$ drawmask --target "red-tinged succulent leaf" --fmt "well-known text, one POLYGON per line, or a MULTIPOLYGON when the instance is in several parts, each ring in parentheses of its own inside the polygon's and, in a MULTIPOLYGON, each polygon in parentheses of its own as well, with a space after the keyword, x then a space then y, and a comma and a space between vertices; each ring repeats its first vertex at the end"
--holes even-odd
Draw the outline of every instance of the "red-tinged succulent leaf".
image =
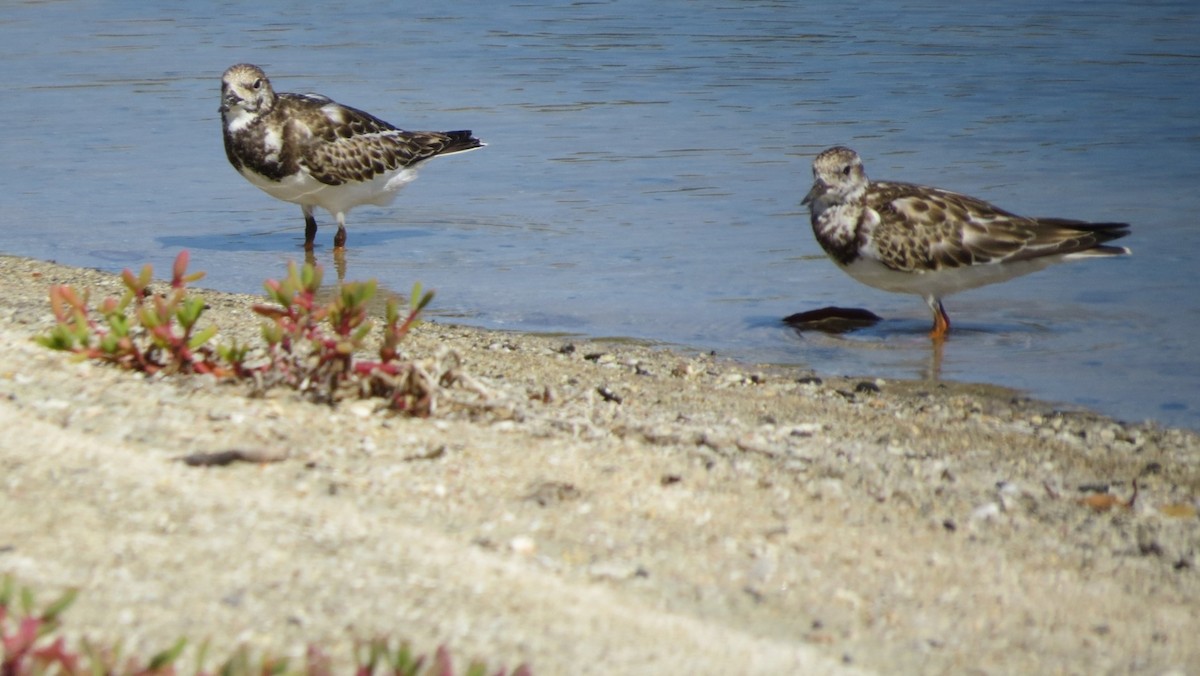
POLYGON ((32 654, 34 660, 48 667, 57 665, 61 673, 70 674, 81 673, 80 664, 80 656, 76 653, 68 651, 65 646, 65 641, 64 637, 58 637, 51 645, 35 650, 32 654))
POLYGON ((448 650, 445 645, 439 645, 436 651, 434 661, 431 667, 431 672, 437 676, 454 676, 452 660, 448 650))
POLYGON ((190 256, 189 252, 185 249, 180 251, 175 260, 173 266, 172 286, 178 288, 184 283, 184 279, 190 256))
POLYGON ((69 285, 60 285, 55 287, 62 301, 73 308, 80 309, 84 307, 85 303, 74 288, 69 285))
POLYGON ((165 343, 170 344, 178 342, 171 327, 169 324, 168 324, 154 326, 152 330, 152 335, 165 343))
POLYGON ((306 654, 306 676, 332 676, 333 672, 331 658, 317 646, 311 644, 307 647, 306 654))
POLYGON ((37 640, 42 622, 39 618, 27 616, 22 619, 18 625, 17 630, 12 634, 3 636, 2 642, 4 647, 5 655, 14 656, 20 656, 29 651, 37 640))
POLYGON ((63 323, 68 322, 72 311, 68 310, 68 303, 64 294, 64 287, 58 286, 51 286, 49 293, 49 298, 52 312, 59 323, 63 323))

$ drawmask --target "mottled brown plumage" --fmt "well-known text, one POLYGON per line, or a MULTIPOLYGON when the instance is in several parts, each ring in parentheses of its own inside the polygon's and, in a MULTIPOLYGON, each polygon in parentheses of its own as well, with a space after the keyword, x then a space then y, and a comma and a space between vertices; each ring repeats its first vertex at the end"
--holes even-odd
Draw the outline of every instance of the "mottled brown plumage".
POLYGON ((300 204, 306 219, 306 248, 312 249, 317 227, 311 211, 319 205, 335 216, 339 225, 334 247, 345 246, 345 214, 359 204, 388 205, 397 191, 414 178, 417 166, 431 158, 475 149, 485 145, 466 131, 436 132, 413 132, 402 130, 376 117, 323 96, 307 94, 275 93, 264 72, 255 65, 241 64, 230 67, 222 78, 222 112, 225 151, 232 166, 253 184, 278 199, 300 204))
POLYGON ((933 337, 944 337, 950 326, 941 299, 952 293, 1010 279, 1067 259, 1128 254, 1128 249, 1103 244, 1128 234, 1128 223, 1095 223, 1057 218, 1032 218, 1015 215, 976 198, 936 188, 906 183, 868 180, 860 158, 852 149, 839 146, 822 151, 813 162, 814 185, 803 201, 810 206, 812 227, 819 244, 842 269, 863 283, 885 290, 923 295, 934 315, 933 337))

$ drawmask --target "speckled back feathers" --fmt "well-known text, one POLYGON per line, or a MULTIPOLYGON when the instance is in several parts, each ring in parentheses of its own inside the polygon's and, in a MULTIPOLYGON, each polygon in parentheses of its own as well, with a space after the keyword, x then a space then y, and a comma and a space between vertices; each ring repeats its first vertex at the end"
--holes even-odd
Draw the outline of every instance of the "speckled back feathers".
POLYGON ((222 82, 225 149, 229 160, 239 170, 248 169, 270 180, 279 180, 303 171, 327 186, 368 181, 379 175, 415 165, 432 157, 475 149, 485 145, 466 131, 436 132, 412 132, 403 130, 361 110, 340 104, 326 97, 308 94, 274 93, 262 69, 248 64, 238 64, 227 70, 222 82))
POLYGON ((1032 218, 1019 216, 973 197, 931 187, 907 183, 868 180, 858 154, 846 147, 834 147, 822 152, 813 162, 814 185, 805 200, 811 207, 811 220, 815 235, 826 252, 843 266, 862 256, 869 256, 891 269, 906 272, 932 271, 998 262, 1027 260, 1046 256, 1079 254, 1112 255, 1127 253, 1127 249, 1102 244, 1128 234, 1128 223, 1094 223, 1058 218, 1032 218))

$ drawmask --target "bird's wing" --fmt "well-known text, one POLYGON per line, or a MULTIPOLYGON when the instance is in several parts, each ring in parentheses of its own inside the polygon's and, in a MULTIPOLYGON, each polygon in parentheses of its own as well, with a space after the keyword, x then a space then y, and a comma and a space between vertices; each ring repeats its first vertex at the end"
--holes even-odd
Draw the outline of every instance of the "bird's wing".
POLYGON ((377 175, 415 164, 445 151, 455 141, 451 136, 437 132, 411 132, 400 129, 363 111, 331 101, 327 98, 308 95, 286 95, 295 109, 290 118, 296 129, 290 138, 296 142, 299 165, 321 183, 333 185, 370 180, 377 175))
POLYGON ((880 181, 871 183, 865 198, 865 206, 877 216, 871 235, 878 259, 890 268, 901 270, 934 270, 996 262, 1030 252, 1028 246, 1039 239, 1036 220, 1017 216, 976 198, 936 188, 912 184, 880 181))

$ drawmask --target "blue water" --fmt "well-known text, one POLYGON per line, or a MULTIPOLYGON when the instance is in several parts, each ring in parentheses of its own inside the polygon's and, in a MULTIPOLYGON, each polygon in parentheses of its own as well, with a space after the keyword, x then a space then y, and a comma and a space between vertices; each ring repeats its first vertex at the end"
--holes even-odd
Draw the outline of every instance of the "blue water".
MULTIPOLYGON (((0 251, 110 270, 151 262, 161 271, 185 247, 214 288, 251 293, 303 254, 300 208, 273 200, 244 181, 224 160, 217 109, 220 74, 235 61, 263 65, 279 90, 323 93, 411 129, 473 129, 490 147, 430 163, 391 208, 362 207, 350 214, 347 279, 375 278, 401 292, 417 280, 438 290, 435 312, 450 321, 508 329, 632 337, 833 374, 980 381, 1016 387, 1041 398, 1088 406, 1121 418, 1200 428, 1200 305, 1194 260, 1200 248, 1200 10, 1196 2, 819 2, 687 1, 399 3, 382 13, 370 3, 181 3, 153 9, 136 2, 5 3, 0 9, 0 53, 4 66, 0 174, 6 195, 0 222, 0 251), (947 300, 956 331, 937 359, 927 339, 928 312, 919 298, 887 294, 860 285, 837 271, 816 246, 801 205, 815 152, 841 142, 859 150, 872 177, 929 183, 980 196, 1020 213, 1133 222, 1132 258, 1067 265, 947 300), (852 336, 797 335, 778 323, 781 316, 828 305, 866 307, 887 320, 852 336)), ((318 261, 332 269, 330 217, 319 211, 318 261)))

